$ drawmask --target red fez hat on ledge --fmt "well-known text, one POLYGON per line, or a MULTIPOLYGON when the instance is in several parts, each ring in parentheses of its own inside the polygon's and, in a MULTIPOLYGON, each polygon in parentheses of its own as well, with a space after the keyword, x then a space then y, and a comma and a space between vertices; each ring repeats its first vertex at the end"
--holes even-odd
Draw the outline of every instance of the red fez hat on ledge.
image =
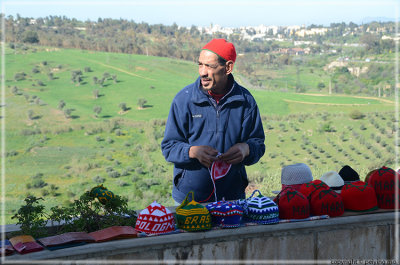
POLYGON ((208 50, 214 53, 227 61, 231 61, 235 62, 236 58, 236 51, 234 46, 232 43, 228 42, 224 39, 213 39, 202 48, 202 50, 208 50))

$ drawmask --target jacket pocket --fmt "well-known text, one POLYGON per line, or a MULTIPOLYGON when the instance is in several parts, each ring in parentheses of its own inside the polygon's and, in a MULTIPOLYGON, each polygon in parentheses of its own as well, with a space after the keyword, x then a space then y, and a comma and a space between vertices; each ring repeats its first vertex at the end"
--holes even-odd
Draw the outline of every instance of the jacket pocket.
POLYGON ((184 168, 182 171, 178 172, 179 173, 174 176, 174 183, 175 187, 179 190, 179 188, 181 185, 182 184, 185 173, 186 170, 184 168))

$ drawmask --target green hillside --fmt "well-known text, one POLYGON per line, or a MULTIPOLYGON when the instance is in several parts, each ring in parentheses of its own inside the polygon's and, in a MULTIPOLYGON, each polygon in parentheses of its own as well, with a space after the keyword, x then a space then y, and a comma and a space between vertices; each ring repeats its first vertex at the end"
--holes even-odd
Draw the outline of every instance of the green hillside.
MULTIPOLYGON (((56 205, 67 204, 92 187, 101 183, 115 193, 127 197, 132 208, 139 209, 145 207, 154 200, 166 205, 174 205, 170 195, 173 165, 166 163, 159 148, 172 98, 181 88, 197 79, 197 63, 168 58, 40 47, 17 53, 6 49, 5 59, 6 67, 6 117, 6 162, 6 221, 11 224, 11 217, 29 194, 43 197, 48 207, 56 205), (79 69, 82 73, 79 81, 71 79, 79 69), (94 83, 94 77, 99 80, 105 77, 103 85, 94 83), (101 112, 95 113, 94 106, 101 106, 101 112), (142 99, 147 100, 143 105, 137 103, 142 99), (61 109, 60 100, 66 103, 61 109), (121 103, 125 103, 126 108, 122 110, 121 103)), ((266 138, 266 153, 259 163, 248 168, 251 184, 249 189, 259 188, 267 195, 280 188, 280 172, 283 165, 304 162, 310 166, 316 179, 328 170, 338 170, 347 163, 364 177, 369 170, 384 165, 394 167, 394 128, 395 116, 393 99, 372 98, 338 95, 299 94, 249 89, 257 100, 264 123, 266 138), (355 119, 349 117, 356 110, 364 115, 355 119)), ((234 73, 238 82, 246 79, 238 73, 234 73)))

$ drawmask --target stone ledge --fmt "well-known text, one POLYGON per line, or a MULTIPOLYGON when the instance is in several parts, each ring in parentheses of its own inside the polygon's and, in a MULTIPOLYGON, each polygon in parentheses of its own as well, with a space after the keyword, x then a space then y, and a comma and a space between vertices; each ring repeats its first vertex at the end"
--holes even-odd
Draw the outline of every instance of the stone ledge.
MULTIPOLYGON (((286 245, 292 246, 293 242, 297 242, 296 252, 299 258, 318 258, 318 253, 327 256, 326 252, 322 251, 319 242, 333 242, 330 248, 335 248, 333 237, 337 232, 342 239, 347 234, 357 237, 347 244, 364 246, 364 249, 371 249, 376 242, 362 242, 366 239, 371 240, 371 236, 380 239, 390 236, 381 246, 375 246, 379 254, 384 252, 386 256, 393 257, 395 248, 393 244, 394 238, 395 211, 338 217, 319 220, 266 225, 249 226, 232 229, 224 229, 201 232, 182 233, 140 238, 119 240, 101 243, 93 243, 71 248, 61 249, 53 251, 48 250, 22 255, 16 254, 6 257, 5 261, 16 262, 30 261, 27 263, 43 260, 83 260, 87 261, 99 259, 104 260, 114 259, 123 260, 136 259, 134 260, 146 259, 163 260, 167 257, 176 258, 179 253, 189 253, 193 258, 206 257, 210 259, 220 258, 224 259, 246 259, 249 254, 261 258, 271 258, 264 254, 266 250, 258 251, 258 244, 268 243, 270 245, 286 243, 280 248, 287 249, 286 245), (213 256, 214 248, 219 249, 223 252, 229 250, 225 255, 213 256), (237 248, 241 249, 241 254, 233 253, 237 248), (357 238, 358 232, 353 232, 358 230, 360 234, 357 238), (373 235, 379 231, 379 235, 373 235), (303 250, 309 252, 303 254, 303 250)), ((272 258, 281 258, 291 253, 280 253, 281 257, 272 258)), ((277 255, 275 252, 269 255, 277 255)), ((357 253, 353 254, 358 257, 357 253)))

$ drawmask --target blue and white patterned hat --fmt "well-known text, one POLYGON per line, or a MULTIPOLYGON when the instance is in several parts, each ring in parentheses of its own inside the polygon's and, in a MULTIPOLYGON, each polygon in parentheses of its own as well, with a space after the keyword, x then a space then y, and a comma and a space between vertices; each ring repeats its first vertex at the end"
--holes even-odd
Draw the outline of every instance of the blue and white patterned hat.
POLYGON ((237 204, 233 202, 227 202, 223 200, 222 201, 214 202, 207 205, 206 207, 209 211, 212 217, 212 222, 218 226, 220 226, 223 228, 230 228, 239 227, 241 222, 244 211, 242 207, 237 204))
POLYGON ((237 203, 244 208, 244 216, 247 221, 254 222, 262 224, 273 224, 279 222, 279 212, 278 207, 275 202, 273 202, 270 198, 263 196, 259 190, 255 190, 251 196, 247 199, 243 200, 238 200, 237 203), (254 197, 255 192, 259 192, 259 195, 254 197))

